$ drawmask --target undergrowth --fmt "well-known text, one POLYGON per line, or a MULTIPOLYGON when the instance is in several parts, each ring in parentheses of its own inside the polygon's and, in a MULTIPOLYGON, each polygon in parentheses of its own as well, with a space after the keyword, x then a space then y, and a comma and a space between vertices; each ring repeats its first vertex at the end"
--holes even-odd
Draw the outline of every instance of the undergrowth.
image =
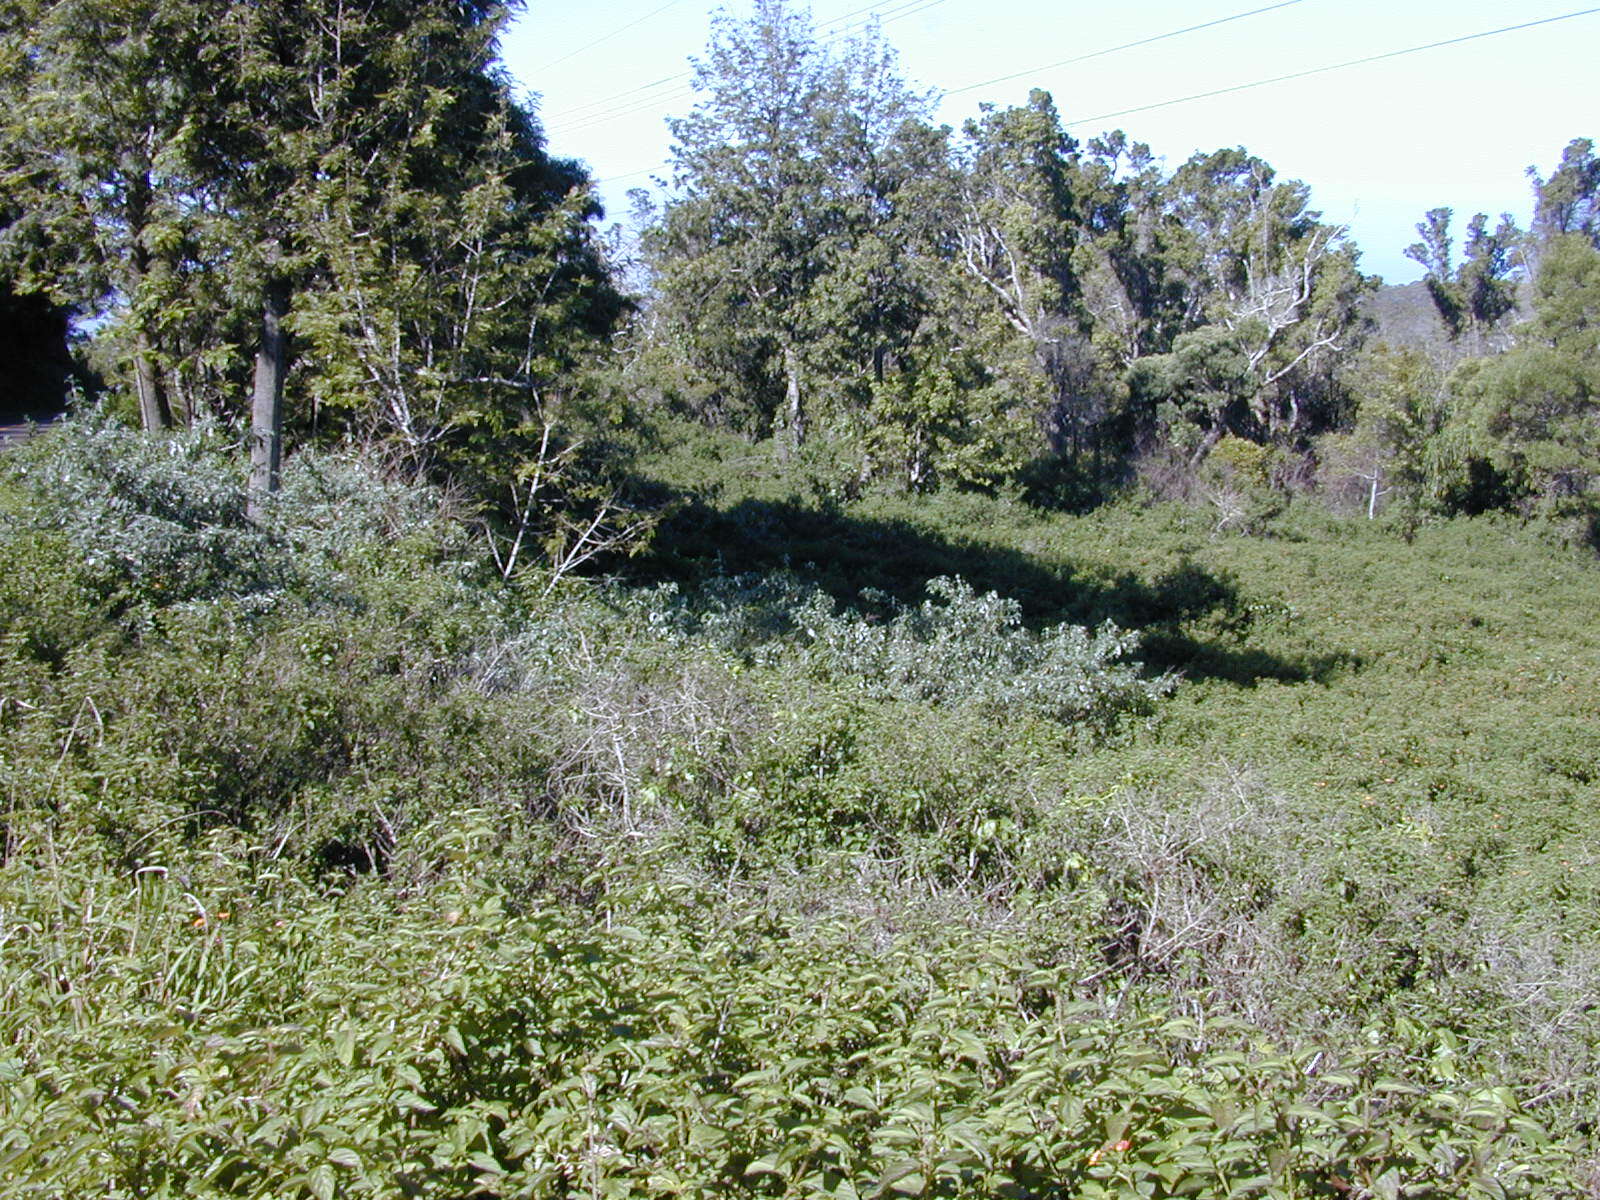
POLYGON ((0 833, 0 1189, 9 1195, 441 1195, 1584 1196, 1594 1155, 1598 878, 1590 815, 1598 627, 1580 615, 1593 573, 1513 526, 1474 522, 1419 529, 1413 543, 1290 510, 1270 540, 1218 536, 1171 506, 1051 516, 987 496, 789 498, 836 556, 774 559, 773 502, 727 483, 697 500, 720 541, 715 558, 667 522, 631 581, 503 583, 438 494, 387 480, 357 458, 300 456, 263 525, 238 520, 240 462, 222 430, 151 440, 92 423, 45 435, 0 465, 0 833))

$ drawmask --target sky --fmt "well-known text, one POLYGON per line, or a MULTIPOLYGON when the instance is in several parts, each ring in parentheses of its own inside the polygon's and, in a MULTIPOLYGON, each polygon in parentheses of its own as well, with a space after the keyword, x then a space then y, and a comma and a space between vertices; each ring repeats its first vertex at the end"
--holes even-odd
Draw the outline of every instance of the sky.
MULTIPOLYGON (((847 36, 875 16, 912 84, 942 91, 936 118, 957 128, 983 104, 1020 105, 1034 86, 1050 90, 1070 132, 1081 140, 1115 127, 1148 144, 1170 171, 1198 150, 1243 145, 1286 177, 1305 180, 1326 220, 1348 226, 1366 269, 1395 284, 1420 278, 1421 268, 1403 256, 1425 211, 1442 205, 1456 209, 1458 232, 1473 212, 1512 213, 1524 227, 1531 209, 1528 167, 1548 175, 1573 137, 1600 137, 1600 11, 1571 0, 1130 0, 1118 6, 1043 0, 815 0, 809 7, 821 38, 847 36), (1328 71, 1320 68, 1518 25, 1528 27, 1328 71), (1205 93, 1313 70, 1302 77, 1210 96, 1205 93)), ((629 188, 654 187, 671 149, 666 119, 691 110, 690 59, 704 51, 716 7, 746 17, 750 0, 718 6, 699 0, 618 0, 604 5, 531 1, 504 38, 502 57, 544 120, 551 152, 587 163, 613 220, 626 220, 629 188)))

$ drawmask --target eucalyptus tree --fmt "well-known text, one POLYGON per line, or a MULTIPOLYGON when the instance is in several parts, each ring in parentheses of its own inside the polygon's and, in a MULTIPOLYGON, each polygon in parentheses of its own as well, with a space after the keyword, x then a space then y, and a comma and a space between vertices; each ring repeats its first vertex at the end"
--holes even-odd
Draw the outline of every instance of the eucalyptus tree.
POLYGON ((1172 342, 1177 359, 1155 374, 1170 384, 1169 398, 1198 429, 1190 455, 1198 462, 1220 438, 1230 432, 1255 441, 1291 442, 1332 422, 1339 405, 1330 367, 1361 337, 1360 299, 1371 283, 1358 271, 1358 254, 1343 228, 1326 224, 1310 205, 1309 189, 1298 181, 1279 181, 1269 164, 1239 148, 1196 155, 1176 171, 1167 186, 1162 250, 1166 272, 1182 286, 1182 332, 1172 342), (1202 378, 1185 382, 1184 362, 1208 363, 1202 378), (1220 375, 1214 370, 1220 353, 1229 365, 1220 375))

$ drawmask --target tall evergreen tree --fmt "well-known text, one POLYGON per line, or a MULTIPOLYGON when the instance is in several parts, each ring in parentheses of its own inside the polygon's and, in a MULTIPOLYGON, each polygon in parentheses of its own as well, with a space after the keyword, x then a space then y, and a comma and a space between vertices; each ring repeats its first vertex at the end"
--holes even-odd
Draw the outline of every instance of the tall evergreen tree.
MULTIPOLYGON (((296 20, 304 5, 241 4, 233 12, 240 51, 231 104, 223 110, 214 143, 233 186, 224 205, 250 268, 244 279, 261 304, 263 335, 255 373, 255 408, 269 419, 285 373, 282 330, 286 324, 303 348, 299 383, 323 421, 392 439, 419 463, 452 455, 483 424, 501 433, 537 402, 541 387, 571 358, 573 339, 606 329, 618 309, 586 225, 596 208, 576 167, 547 157, 536 122, 515 103, 494 59, 504 3, 437 3, 328 7, 315 23, 296 20)), ((271 424, 258 420, 257 453, 269 444, 271 424)))
POLYGON ((898 363, 926 305, 916 278, 920 217, 902 198, 942 162, 942 138, 926 128, 928 100, 907 87, 888 48, 871 35, 837 52, 818 43, 808 17, 782 0, 760 0, 750 21, 718 17, 706 56, 695 67, 701 99, 689 116, 673 123, 675 192, 649 239, 664 336, 676 339, 715 407, 755 433, 782 432, 789 447, 802 446, 820 413, 857 411, 898 363))
POLYGON ((838 201, 822 146, 828 63, 816 43, 809 18, 780 0, 758 0, 754 18, 744 23, 720 14, 705 58, 695 64, 694 83, 702 98, 688 117, 672 121, 675 196, 651 242, 658 284, 695 366, 757 432, 783 427, 795 447, 804 442, 808 421, 808 356, 813 328, 807 310, 813 287, 824 272, 824 242, 838 219, 838 201))
POLYGON ((212 16, 201 7, 167 0, 64 0, 19 4, 3 36, 12 101, 0 122, 0 146, 14 218, 3 237, 12 272, 25 286, 90 315, 113 314, 146 429, 165 428, 173 419, 165 373, 173 364, 173 327, 185 316, 184 263, 195 251, 198 182, 190 171, 189 153, 197 108, 196 68, 212 16))
POLYGON ((122 330, 147 428, 171 422, 168 382, 204 376, 214 388, 213 406, 252 412, 252 504, 275 486, 287 388, 301 423, 364 431, 402 444, 418 463, 485 461, 480 434, 535 424, 545 390, 583 343, 608 329, 619 309, 588 227, 597 210, 579 169, 546 156, 537 122, 517 104, 495 61, 497 34, 512 5, 495 0, 296 4, 267 0, 200 6, 161 0, 28 0, 0 46, 0 85, 18 100, 0 135, 9 207, 26 216, 7 225, 5 243, 16 277, 86 311, 111 313, 122 330))

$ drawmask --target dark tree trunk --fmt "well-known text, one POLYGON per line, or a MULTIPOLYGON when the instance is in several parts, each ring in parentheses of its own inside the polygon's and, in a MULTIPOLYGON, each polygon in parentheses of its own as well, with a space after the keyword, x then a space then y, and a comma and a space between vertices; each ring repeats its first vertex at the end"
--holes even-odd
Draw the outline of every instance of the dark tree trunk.
POLYGON ((263 306, 261 336, 255 365, 250 442, 251 462, 247 507, 250 520, 259 520, 264 498, 279 489, 282 446, 282 405, 287 356, 287 342, 283 323, 288 307, 288 287, 276 282, 268 286, 263 306))

